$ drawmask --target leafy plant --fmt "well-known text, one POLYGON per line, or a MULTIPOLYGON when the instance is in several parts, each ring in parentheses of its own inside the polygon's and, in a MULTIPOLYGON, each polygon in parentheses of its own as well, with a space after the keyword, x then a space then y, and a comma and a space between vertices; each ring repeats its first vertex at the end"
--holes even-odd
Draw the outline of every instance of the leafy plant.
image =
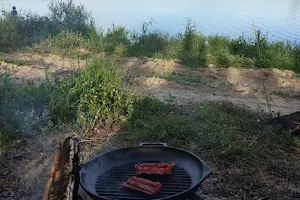
POLYGON ((201 67, 206 64, 206 51, 205 38, 202 34, 197 34, 196 27, 196 26, 191 24, 193 23, 189 20, 188 19, 186 26, 185 31, 182 37, 182 47, 179 56, 180 60, 181 59, 182 63, 188 66, 195 67, 201 67))
POLYGON ((24 33, 23 33, 20 19, 7 13, 4 13, 4 17, 0 17, 0 51, 10 52, 21 48, 23 45, 23 37, 24 33))
POLYGON ((114 23, 112 27, 113 28, 109 28, 104 38, 105 44, 105 51, 109 52, 113 52, 118 46, 123 45, 128 46, 130 43, 129 36, 129 32, 123 27, 115 27, 114 23))
POLYGON ((48 8, 50 12, 49 16, 52 22, 55 26, 56 33, 58 33, 63 30, 69 30, 69 31, 82 33, 84 35, 88 35, 89 29, 89 24, 92 20, 90 13, 87 12, 85 8, 82 4, 78 5, 75 4, 73 0, 61 1, 63 0, 54 0, 49 3, 48 8))
POLYGON ((89 64, 83 71, 76 74, 71 77, 60 82, 56 87, 52 95, 51 106, 51 112, 55 123, 60 121, 67 122, 74 122, 81 126, 87 132, 96 128, 116 123, 120 121, 120 116, 127 116, 131 111, 133 102, 135 98, 128 87, 124 85, 125 72, 116 65, 115 61, 105 61, 100 59, 96 59, 89 64))

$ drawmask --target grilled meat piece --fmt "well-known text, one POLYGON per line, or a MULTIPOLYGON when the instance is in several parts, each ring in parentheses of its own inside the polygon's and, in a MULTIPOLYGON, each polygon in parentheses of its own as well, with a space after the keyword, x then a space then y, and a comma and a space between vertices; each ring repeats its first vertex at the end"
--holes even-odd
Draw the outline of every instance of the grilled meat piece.
POLYGON ((172 172, 172 170, 175 164, 174 162, 170 164, 168 163, 148 163, 136 164, 135 166, 136 170, 136 174, 140 174, 159 175, 170 175, 172 172))
POLYGON ((158 182, 153 182, 146 179, 138 178, 134 176, 130 178, 122 185, 126 188, 127 188, 138 191, 145 193, 149 195, 155 195, 159 193, 162 187, 162 184, 158 182))

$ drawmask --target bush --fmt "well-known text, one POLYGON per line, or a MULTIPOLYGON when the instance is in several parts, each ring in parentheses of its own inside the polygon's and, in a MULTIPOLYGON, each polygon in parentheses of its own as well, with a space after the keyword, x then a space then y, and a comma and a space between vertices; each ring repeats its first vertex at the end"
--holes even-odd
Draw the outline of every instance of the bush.
POLYGON ((130 47, 129 54, 135 56, 143 56, 154 57, 154 56, 159 54, 163 54, 165 48, 168 44, 168 36, 158 32, 150 32, 148 27, 152 25, 152 21, 149 22, 145 22, 143 23, 142 32, 141 34, 133 34, 132 39, 132 43, 130 47))
POLYGON ((77 124, 81 125, 86 129, 94 128, 98 126, 110 125, 120 121, 120 116, 125 116, 131 112, 134 97, 126 87, 123 87, 125 75, 124 71, 116 65, 115 61, 106 61, 97 59, 93 61, 81 72, 76 74, 71 77, 60 82, 56 87, 52 95, 51 106, 51 112, 55 123, 60 121, 67 122, 77 122, 77 124))
POLYGON ((59 35, 54 38, 54 42, 53 46, 56 47, 58 52, 64 51, 64 55, 65 55, 73 50, 77 49, 82 46, 83 40, 83 38, 81 34, 80 33, 72 32, 71 32, 67 30, 66 31, 62 31, 59 35))
POLYGON ((129 32, 123 27, 115 27, 113 24, 112 28, 109 28, 104 38, 105 44, 105 51, 107 52, 111 52, 115 51, 116 48, 121 45, 128 46, 129 46, 130 42, 129 37, 129 32))
POLYGON ((253 42, 251 38, 247 39, 242 35, 237 39, 232 39, 229 45, 230 53, 234 55, 247 56, 245 57, 251 58, 255 58, 257 57, 255 53, 256 52, 253 43, 254 45, 254 40, 253 42))
POLYGON ((52 0, 48 6, 50 13, 50 18, 55 27, 54 35, 58 34, 61 30, 69 30, 69 31, 82 33, 84 36, 88 35, 89 29, 89 25, 92 20, 91 15, 88 13, 83 5, 77 5, 71 0, 64 1, 62 0, 52 0))
POLYGON ((300 44, 296 44, 293 50, 293 54, 292 54, 294 62, 293 65, 293 70, 294 70, 299 73, 300 71, 300 44))
POLYGON ((169 37, 168 45, 165 48, 164 53, 163 51, 163 56, 166 58, 179 58, 179 57, 181 50, 181 39, 180 35, 175 35, 177 36, 169 37))
POLYGON ((230 42, 229 38, 222 36, 216 35, 214 36, 208 36, 207 39, 207 63, 211 64, 215 64, 219 66, 222 66, 227 67, 230 65, 228 57, 230 53, 229 52, 229 47, 230 42))
POLYGON ((89 33, 87 45, 88 50, 93 51, 91 52, 99 53, 104 51, 104 36, 102 31, 97 31, 95 26, 93 25, 91 25, 89 29, 89 33))
POLYGON ((20 19, 22 26, 22 32, 24 35, 24 44, 25 46, 35 44, 33 43, 38 43, 42 40, 49 37, 55 36, 57 33, 55 25, 52 22, 49 17, 45 16, 40 16, 36 14, 28 12, 18 18, 20 19))
POLYGON ((197 32, 196 30, 196 26, 191 24, 191 21, 188 21, 186 25, 185 33, 183 34, 182 39, 182 45, 179 57, 181 59, 182 63, 188 66, 195 67, 200 67, 206 64, 206 54, 205 37, 197 32))
POLYGON ((19 49, 23 46, 23 39, 24 34, 22 28, 20 19, 5 12, 4 17, 0 17, 0 51, 4 51, 6 52, 13 51, 19 49))

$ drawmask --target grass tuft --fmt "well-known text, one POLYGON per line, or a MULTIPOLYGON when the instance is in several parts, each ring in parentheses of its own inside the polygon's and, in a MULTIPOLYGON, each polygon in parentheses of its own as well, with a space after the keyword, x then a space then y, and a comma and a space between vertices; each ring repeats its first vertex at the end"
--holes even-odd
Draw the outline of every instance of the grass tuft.
POLYGON ((135 97, 128 86, 124 86, 125 71, 117 66, 116 61, 106 61, 99 59, 90 62, 88 65, 83 71, 78 73, 67 79, 61 81, 56 85, 51 97, 51 108, 52 118, 55 123, 61 122, 75 123, 86 131, 115 123, 120 122, 120 116, 125 116, 130 115, 132 108, 132 104, 135 97))
POLYGON ((273 91, 269 94, 273 94, 284 98, 290 98, 291 96, 288 92, 282 91, 278 90, 280 91, 273 91))

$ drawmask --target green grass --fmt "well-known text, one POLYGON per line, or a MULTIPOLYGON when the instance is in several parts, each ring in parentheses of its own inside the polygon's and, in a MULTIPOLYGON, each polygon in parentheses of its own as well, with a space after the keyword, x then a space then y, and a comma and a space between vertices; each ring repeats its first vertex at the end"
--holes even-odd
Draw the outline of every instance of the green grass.
POLYGON ((192 75, 190 74, 184 74, 184 75, 173 73, 165 73, 160 75, 157 77, 162 78, 170 81, 174 81, 179 84, 186 85, 206 85, 207 83, 207 81, 201 77, 192 75))
POLYGON ((267 117, 261 114, 246 109, 240 108, 230 103, 210 102, 187 106, 166 105, 157 100, 146 97, 141 102, 134 106, 134 111, 132 116, 121 132, 120 139, 128 145, 134 145, 140 142, 156 142, 154 141, 166 142, 173 146, 189 149, 196 146, 197 148, 192 150, 196 151, 203 148, 213 150, 214 156, 226 156, 226 158, 235 160, 241 157, 248 159, 252 159, 258 156, 264 156, 267 149, 277 146, 281 146, 288 149, 295 145, 295 141, 290 135, 279 128, 275 127, 271 127, 264 129, 267 117))
POLYGON ((272 91, 270 94, 276 95, 284 98, 290 98, 291 96, 288 92, 282 91, 278 90, 280 91, 272 91))

